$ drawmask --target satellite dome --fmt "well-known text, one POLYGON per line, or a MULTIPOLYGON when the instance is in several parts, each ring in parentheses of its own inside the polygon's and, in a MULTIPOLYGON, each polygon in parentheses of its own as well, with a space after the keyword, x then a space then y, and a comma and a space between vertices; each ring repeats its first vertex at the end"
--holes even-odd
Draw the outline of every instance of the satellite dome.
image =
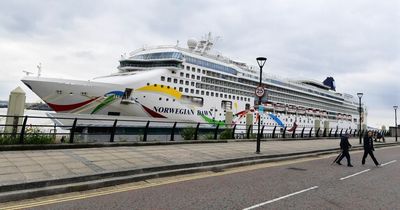
POLYGON ((191 49, 195 49, 197 45, 197 40, 194 38, 190 38, 187 42, 188 48, 191 49))

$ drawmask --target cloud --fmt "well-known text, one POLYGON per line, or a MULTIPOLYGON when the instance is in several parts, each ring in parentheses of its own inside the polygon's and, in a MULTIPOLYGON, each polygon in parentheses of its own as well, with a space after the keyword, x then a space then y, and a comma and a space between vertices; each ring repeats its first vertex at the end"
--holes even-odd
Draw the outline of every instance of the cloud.
MULTIPOLYGON (((327 76, 333 76, 336 80, 338 91, 354 94, 359 91, 365 93, 364 99, 369 108, 369 121, 373 126, 377 123, 392 123, 391 111, 393 104, 399 104, 399 83, 396 75, 400 75, 400 28, 400 2, 393 0, 378 2, 373 0, 335 1, 275 1, 269 0, 231 1, 227 0, 215 1, 208 0, 188 1, 168 0, 130 1, 126 0, 114 1, 91 1, 87 0, 53 1, 48 0, 38 1, 31 0, 23 1, 16 0, 0 2, 0 73, 8 77, 0 77, 1 86, 0 99, 8 99, 8 91, 21 84, 18 80, 24 75, 21 70, 36 71, 36 64, 43 63, 43 76, 88 79, 116 71, 120 55, 146 45, 173 44, 179 39, 182 46, 186 45, 186 39, 190 37, 198 37, 210 31, 222 37, 216 44, 217 51, 236 60, 255 64, 255 57, 264 56, 268 58, 264 71, 278 76, 294 78, 311 78, 321 81, 327 76)), ((28 101, 39 100, 34 94, 24 87, 28 94, 28 101)))

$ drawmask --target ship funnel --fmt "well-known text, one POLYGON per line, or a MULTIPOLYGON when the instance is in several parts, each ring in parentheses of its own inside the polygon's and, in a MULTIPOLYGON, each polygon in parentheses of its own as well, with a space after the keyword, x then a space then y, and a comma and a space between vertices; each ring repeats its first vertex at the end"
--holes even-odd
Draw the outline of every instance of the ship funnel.
POLYGON ((336 91, 336 87, 334 78, 332 77, 327 77, 323 82, 323 84, 331 88, 329 89, 335 91, 336 91))

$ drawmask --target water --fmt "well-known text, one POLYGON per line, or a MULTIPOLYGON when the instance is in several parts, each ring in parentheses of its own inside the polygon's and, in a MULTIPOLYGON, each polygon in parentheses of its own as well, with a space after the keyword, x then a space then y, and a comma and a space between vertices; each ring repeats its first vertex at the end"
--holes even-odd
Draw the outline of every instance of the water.
MULTIPOLYGON (((54 125, 54 123, 51 119, 41 118, 29 118, 28 117, 27 126, 32 125, 54 125)), ((53 111, 33 110, 25 110, 24 115, 33 116, 43 117, 47 117, 46 113, 54 113, 53 111)), ((7 108, 0 108, 0 115, 7 115, 7 108)), ((7 117, 0 116, 0 124, 5 124, 6 118, 7 117)), ((55 128, 46 127, 45 128, 41 128, 41 130, 47 132, 55 128)), ((0 125, 0 131, 3 131, 4 127, 5 126, 0 125)))

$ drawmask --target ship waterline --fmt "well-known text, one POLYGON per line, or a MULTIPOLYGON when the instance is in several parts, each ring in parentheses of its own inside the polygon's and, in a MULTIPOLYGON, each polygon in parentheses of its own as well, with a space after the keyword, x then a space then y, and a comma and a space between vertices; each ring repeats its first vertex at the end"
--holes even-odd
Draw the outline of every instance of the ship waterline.
MULTIPOLYGON (((211 37, 207 38, 198 42, 192 39, 188 41, 188 48, 183 48, 176 46, 162 46, 140 49, 121 59, 116 73, 86 81, 60 79, 37 77, 26 77, 21 80, 55 111, 65 113, 115 115, 165 118, 217 124, 224 123, 227 111, 233 113, 233 124, 246 125, 246 114, 254 114, 254 123, 261 119, 261 124, 267 126, 289 127, 298 126, 320 128, 358 129, 358 104, 354 97, 349 94, 336 92, 333 78, 328 78, 323 83, 311 80, 285 80, 263 76, 263 85, 267 93, 262 99, 264 111, 259 115, 254 92, 259 80, 257 67, 234 61, 220 55, 214 55, 209 52, 213 44, 211 37)), ((362 116, 365 125, 366 112, 362 116)))

